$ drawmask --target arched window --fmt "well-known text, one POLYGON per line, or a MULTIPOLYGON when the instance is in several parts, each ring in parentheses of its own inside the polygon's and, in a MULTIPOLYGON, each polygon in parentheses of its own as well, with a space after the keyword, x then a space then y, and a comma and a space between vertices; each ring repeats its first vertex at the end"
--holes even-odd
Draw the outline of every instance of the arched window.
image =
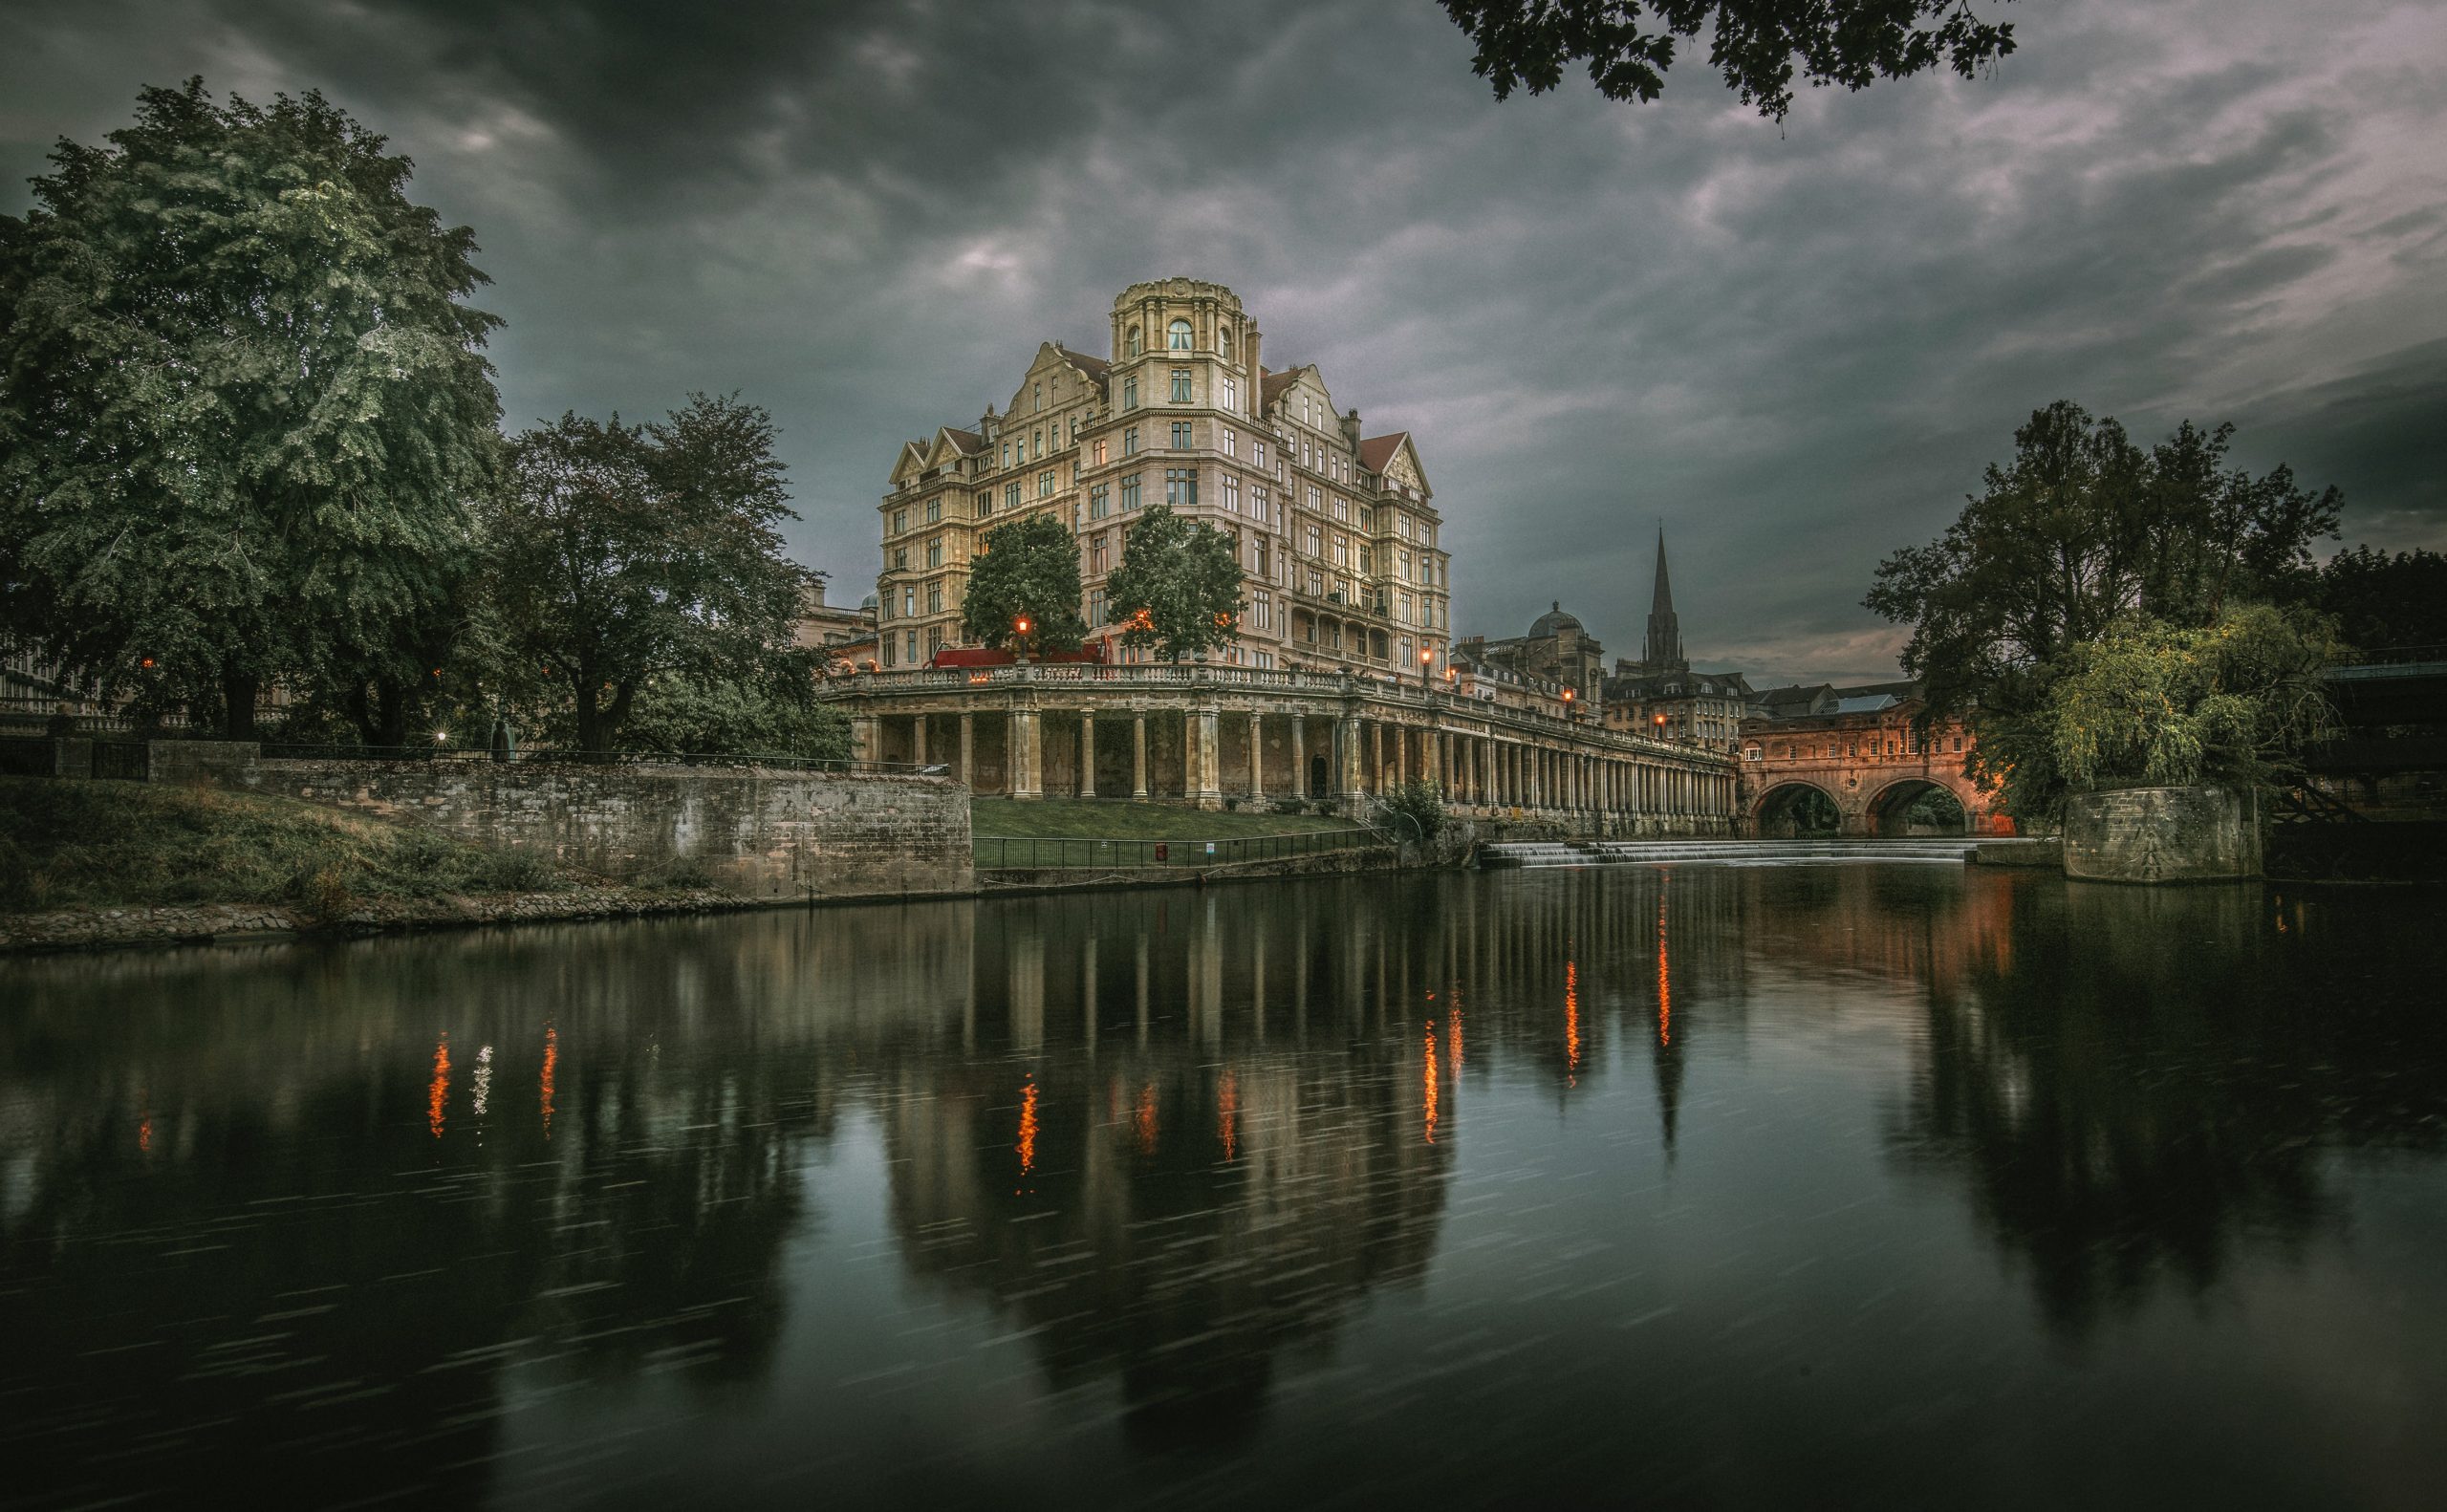
POLYGON ((1139 328, 1133 326, 1127 332, 1125 342, 1126 355, 1135 356, 1139 354, 1141 347, 1141 335, 1139 328))
POLYGON ((1184 319, 1176 319, 1168 326, 1168 346, 1170 350, 1185 352, 1192 350, 1193 335, 1191 323, 1184 319))
POLYGON ((1219 325, 1216 336, 1216 352, 1228 357, 1232 353, 1230 329, 1226 326, 1219 325))

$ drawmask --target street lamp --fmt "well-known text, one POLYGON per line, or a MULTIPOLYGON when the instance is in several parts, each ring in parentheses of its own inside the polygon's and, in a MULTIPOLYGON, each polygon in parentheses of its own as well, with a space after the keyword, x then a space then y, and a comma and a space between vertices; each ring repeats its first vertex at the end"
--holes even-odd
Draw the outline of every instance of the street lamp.
POLYGON ((1576 719, 1576 689, 1568 686, 1561 690, 1561 699, 1565 706, 1567 720, 1576 719))
POLYGON ((1027 640, 1031 629, 1032 620, 1024 615, 1014 618, 1014 629, 1016 637, 1015 652, 1015 659, 1022 664, 1026 663, 1028 647, 1027 640))
POLYGON ((1432 648, 1422 646, 1418 653, 1419 663, 1421 668, 1422 691, 1427 692, 1432 686, 1430 670, 1434 654, 1432 648))

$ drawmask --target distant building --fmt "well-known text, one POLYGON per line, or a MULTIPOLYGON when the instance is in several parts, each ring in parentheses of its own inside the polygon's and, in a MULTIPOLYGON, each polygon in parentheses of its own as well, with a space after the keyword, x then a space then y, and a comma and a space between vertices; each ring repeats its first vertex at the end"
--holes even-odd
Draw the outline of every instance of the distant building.
POLYGON ((824 581, 813 578, 803 594, 799 616, 793 628, 792 646, 826 652, 819 674, 829 676, 875 669, 880 657, 877 625, 877 597, 870 594, 856 609, 826 604, 824 581))
POLYGON ((1618 659, 1614 675, 1604 680, 1600 696, 1603 722, 1608 728, 1729 751, 1734 749, 1753 695, 1743 674, 1695 671, 1689 665, 1673 601, 1663 536, 1659 530, 1651 608, 1640 659, 1618 659))
POLYGON ((1484 675, 1500 671, 1524 683, 1542 683, 1571 688, 1584 712, 1593 711, 1599 699, 1604 671, 1602 645, 1577 618, 1553 602, 1549 612, 1538 617, 1525 636, 1493 640, 1476 636, 1455 645, 1456 659, 1465 658, 1484 675))

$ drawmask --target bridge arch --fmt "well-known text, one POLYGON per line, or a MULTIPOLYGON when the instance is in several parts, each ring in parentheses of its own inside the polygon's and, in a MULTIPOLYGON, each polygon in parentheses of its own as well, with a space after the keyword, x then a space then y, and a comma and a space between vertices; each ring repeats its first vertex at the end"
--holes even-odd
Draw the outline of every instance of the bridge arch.
POLYGON ((1973 833, 1976 828, 1974 798, 1958 789, 1956 785, 1935 776, 1908 775, 1891 780, 1868 794, 1862 804, 1863 828, 1871 834, 1885 837, 1930 833, 1959 835, 1973 833), (1950 811, 1950 817, 1931 819, 1926 812, 1932 806, 1950 811), (1922 799, 1938 794, 1943 800, 1942 805, 1922 805, 1922 799))
POLYGON ((1763 789, 1749 810, 1750 832, 1764 838, 1787 838, 1809 835, 1833 835, 1842 829, 1843 806, 1839 794, 1821 783, 1798 776, 1779 779, 1763 789))

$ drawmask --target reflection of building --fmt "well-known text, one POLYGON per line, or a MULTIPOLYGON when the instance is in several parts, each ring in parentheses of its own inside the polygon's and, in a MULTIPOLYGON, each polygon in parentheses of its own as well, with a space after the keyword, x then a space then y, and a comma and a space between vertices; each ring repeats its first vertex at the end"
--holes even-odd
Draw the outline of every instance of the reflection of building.
POLYGON ((1619 659, 1613 676, 1603 680, 1603 716, 1607 727, 1727 751, 1735 747, 1739 726, 1752 694, 1743 674, 1694 671, 1688 663, 1671 591, 1663 536, 1660 529, 1650 614, 1640 659, 1619 659))

